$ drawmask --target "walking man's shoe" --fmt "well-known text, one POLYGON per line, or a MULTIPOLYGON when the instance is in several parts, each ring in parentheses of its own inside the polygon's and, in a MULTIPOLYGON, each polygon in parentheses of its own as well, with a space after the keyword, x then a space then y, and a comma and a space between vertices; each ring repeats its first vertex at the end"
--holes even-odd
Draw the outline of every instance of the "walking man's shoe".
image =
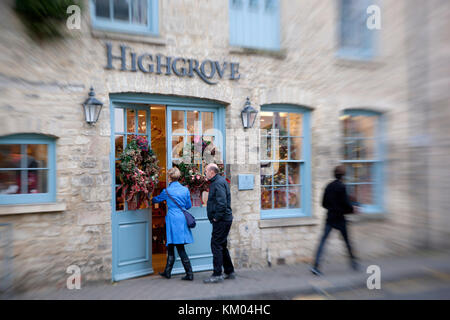
POLYGON ((223 282, 224 278, 221 274, 220 276, 212 276, 202 281, 205 283, 216 283, 223 282))
POLYGON ((316 267, 312 267, 310 270, 313 274, 317 276, 321 276, 323 275, 321 271, 317 268, 316 267))
POLYGON ((355 260, 352 260, 351 262, 351 266, 354 271, 359 271, 361 268, 360 264, 355 260))
POLYGON ((235 278, 235 273, 233 272, 229 274, 226 274, 224 278, 226 280, 236 279, 235 278))

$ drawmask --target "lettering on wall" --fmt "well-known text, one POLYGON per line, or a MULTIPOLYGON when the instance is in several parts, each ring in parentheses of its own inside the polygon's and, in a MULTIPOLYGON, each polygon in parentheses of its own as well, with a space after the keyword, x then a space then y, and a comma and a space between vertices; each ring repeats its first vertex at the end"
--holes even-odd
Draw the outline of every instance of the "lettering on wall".
POLYGON ((190 58, 164 56, 160 54, 153 55, 149 53, 138 54, 134 52, 128 46, 120 45, 117 51, 113 53, 113 49, 111 43, 106 43, 107 55, 107 64, 105 69, 113 70, 116 69, 113 64, 114 61, 120 62, 120 66, 119 70, 135 72, 139 71, 145 73, 154 73, 158 75, 163 74, 169 76, 173 74, 179 77, 193 77, 197 76, 206 83, 212 85, 217 84, 219 80, 226 78, 230 80, 236 80, 240 79, 239 68, 239 63, 223 61, 223 62, 206 59, 202 61, 190 58))

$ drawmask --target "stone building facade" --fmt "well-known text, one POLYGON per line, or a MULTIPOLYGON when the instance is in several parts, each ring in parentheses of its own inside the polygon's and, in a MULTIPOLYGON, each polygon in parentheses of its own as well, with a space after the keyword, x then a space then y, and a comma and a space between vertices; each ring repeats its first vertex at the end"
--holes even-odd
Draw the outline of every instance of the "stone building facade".
MULTIPOLYGON (((311 211, 304 217, 261 219, 260 163, 240 164, 233 158, 235 145, 227 135, 226 167, 231 183, 234 222, 229 237, 230 253, 237 268, 258 268, 273 264, 310 262, 322 231, 325 210, 321 206, 322 189, 331 179, 332 170, 342 159, 342 130, 340 118, 348 110, 369 110, 382 114, 384 126, 382 142, 385 150, 383 161, 383 211, 352 217, 351 237, 361 258, 403 253, 420 247, 443 248, 449 245, 449 198, 446 190, 450 185, 448 84, 449 6, 446 1, 418 1, 412 6, 409 1, 384 1, 380 4, 382 24, 377 33, 375 56, 368 60, 344 58, 338 55, 340 18, 338 1, 279 1, 279 21, 280 49, 275 51, 230 46, 229 1, 158 1, 158 36, 146 36, 100 30, 93 27, 88 0, 83 13, 80 30, 71 30, 67 38, 39 43, 31 39, 12 8, 14 1, 2 1, 0 5, 0 80, 0 137, 18 134, 39 134, 56 139, 56 200, 50 203, 0 204, 0 223, 12 224, 12 275, 16 291, 43 286, 65 287, 67 266, 80 266, 83 281, 111 281, 113 272, 112 203, 111 137, 114 133, 111 123, 111 95, 135 93, 200 99, 223 105, 225 130, 242 130, 241 113, 247 97, 259 112, 254 127, 245 131, 249 137, 260 130, 261 106, 284 105, 303 107, 310 115, 310 187, 311 211), (192 77, 128 71, 120 71, 120 59, 113 59, 114 69, 107 69, 106 43, 111 43, 114 56, 120 56, 120 45, 125 45, 137 54, 150 53, 170 57, 183 57, 204 60, 239 63, 239 79, 230 80, 227 75, 212 86, 196 76, 192 77), (85 122, 82 105, 92 85, 98 99, 104 103, 98 122, 92 127, 85 122), (252 174, 255 178, 252 190, 239 190, 239 174, 252 174)), ((345 259, 345 246, 333 232, 327 247, 326 259, 345 259)), ((127 68, 132 69, 129 55, 127 68)))

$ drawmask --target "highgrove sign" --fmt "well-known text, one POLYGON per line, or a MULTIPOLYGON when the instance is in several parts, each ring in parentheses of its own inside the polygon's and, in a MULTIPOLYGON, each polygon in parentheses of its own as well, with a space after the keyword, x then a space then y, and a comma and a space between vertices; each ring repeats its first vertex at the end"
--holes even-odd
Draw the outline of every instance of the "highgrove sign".
POLYGON ((228 73, 229 80, 236 80, 240 79, 239 68, 239 63, 229 62, 225 61, 221 63, 217 61, 208 60, 200 61, 191 58, 173 57, 166 56, 159 54, 153 55, 149 53, 144 53, 139 55, 134 52, 128 47, 124 45, 119 45, 120 53, 117 55, 113 55, 113 51, 111 43, 106 43, 107 55, 107 64, 105 69, 115 69, 113 65, 113 60, 121 61, 120 66, 120 71, 128 71, 137 72, 138 70, 144 73, 154 73, 158 75, 164 74, 170 76, 172 73, 179 77, 188 77, 192 78, 196 75, 202 80, 208 84, 212 85, 217 84, 219 80, 224 78, 226 73, 228 73))

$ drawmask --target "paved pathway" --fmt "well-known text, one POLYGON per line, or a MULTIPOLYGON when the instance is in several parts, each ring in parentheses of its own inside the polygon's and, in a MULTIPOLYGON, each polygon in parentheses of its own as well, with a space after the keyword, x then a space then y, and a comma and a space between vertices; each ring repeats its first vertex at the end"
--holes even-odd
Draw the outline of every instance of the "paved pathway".
POLYGON ((347 263, 339 264, 329 262, 322 267, 325 276, 317 277, 311 274, 308 265, 302 264, 287 266, 278 266, 256 270, 244 269, 236 271, 236 279, 217 284, 205 284, 201 281, 212 273, 208 272, 195 273, 195 278, 193 282, 181 281, 182 275, 174 275, 171 280, 164 279, 159 276, 150 276, 127 280, 116 283, 110 283, 91 285, 85 285, 79 290, 62 289, 54 291, 34 291, 8 298, 15 299, 115 299, 141 299, 164 300, 175 299, 179 300, 216 299, 344 299, 355 297, 366 299, 381 297, 380 293, 386 294, 388 288, 394 293, 397 284, 398 290, 406 290, 410 293, 419 292, 420 286, 410 279, 429 278, 438 279, 435 283, 437 289, 442 289, 444 300, 450 289, 450 252, 422 252, 412 256, 362 261, 362 269, 358 272, 351 270, 347 263), (368 290, 366 285, 369 275, 366 271, 368 265, 378 265, 381 270, 381 290, 368 290), (413 282, 401 283, 409 279, 413 282))

